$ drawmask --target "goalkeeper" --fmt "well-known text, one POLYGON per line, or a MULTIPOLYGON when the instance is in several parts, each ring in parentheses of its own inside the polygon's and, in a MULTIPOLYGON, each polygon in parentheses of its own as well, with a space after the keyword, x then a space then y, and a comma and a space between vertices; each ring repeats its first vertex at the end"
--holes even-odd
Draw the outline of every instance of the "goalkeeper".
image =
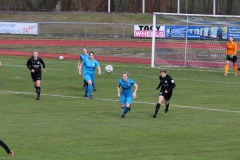
POLYGON ((233 37, 231 36, 229 36, 229 41, 226 45, 226 51, 225 60, 226 58, 225 71, 224 76, 227 76, 228 74, 230 60, 231 61, 233 62, 234 74, 235 76, 239 76, 237 74, 238 69, 237 66, 236 62, 237 64, 237 45, 234 41, 233 43, 233 37))

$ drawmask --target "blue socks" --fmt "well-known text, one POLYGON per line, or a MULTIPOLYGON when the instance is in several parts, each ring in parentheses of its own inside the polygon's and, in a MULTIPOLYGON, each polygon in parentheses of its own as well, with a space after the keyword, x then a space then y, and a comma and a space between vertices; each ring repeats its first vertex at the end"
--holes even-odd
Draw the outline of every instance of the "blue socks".
POLYGON ((129 107, 126 107, 125 105, 123 112, 122 111, 122 116, 125 116, 125 113, 126 115, 129 110, 129 107))
POLYGON ((86 87, 88 91, 90 97, 91 95, 92 97, 92 85, 88 85, 88 87, 86 87))

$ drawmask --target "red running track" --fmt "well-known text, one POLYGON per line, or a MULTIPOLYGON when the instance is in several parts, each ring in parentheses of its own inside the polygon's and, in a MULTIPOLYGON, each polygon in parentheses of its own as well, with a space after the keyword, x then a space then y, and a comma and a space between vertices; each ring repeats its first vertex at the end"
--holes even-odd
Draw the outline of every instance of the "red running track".
MULTIPOLYGON (((0 44, 5 45, 30 45, 49 46, 86 46, 105 47, 130 47, 151 48, 152 46, 152 42, 134 41, 103 41, 77 40, 28 40, 8 39, 0 39, 0 44)), ((171 42, 158 42, 155 44, 157 48, 184 48, 185 46, 185 42, 169 43, 171 42)), ((199 49, 212 47, 217 45, 218 48, 225 48, 225 44, 220 44, 202 43, 189 43, 187 48, 192 48, 199 49)))
MULTIPOLYGON (((97 61, 112 62, 118 62, 127 63, 144 64, 151 64, 151 60, 150 59, 142 58, 135 58, 121 57, 103 56, 97 56, 96 54, 95 59, 99 60, 97 61)), ((64 58, 64 59, 79 60, 79 55, 73 54, 59 54, 45 53, 41 52, 40 55, 40 57, 45 58, 53 58, 58 59, 60 55, 65 57, 64 58)), ((25 56, 30 57, 32 54, 32 52, 17 51, 1 50, 0 51, 0 55, 15 56, 25 56)))
MULTIPOLYGON (((53 46, 83 46, 106 47, 132 47, 151 48, 152 45, 151 42, 135 41, 95 41, 85 40, 87 41, 79 40, 29 40, 9 39, 0 39, 0 45, 26 45, 53 46)), ((122 57, 104 56, 100 56, 96 55, 95 58, 100 61, 111 62, 135 63, 138 64, 151 64, 151 59, 149 58, 142 58, 122 57)), ((0 50, 0 55, 24 56, 26 56, 30 57, 32 53, 31 52, 15 51, 4 50, 0 50)), ((163 48, 173 48, 177 47, 179 48, 183 48, 185 47, 185 43, 177 43, 173 44, 168 42, 158 42, 157 44, 156 42, 156 47, 163 48)), ((200 67, 202 67, 221 68, 223 64, 221 63, 207 62, 199 62, 196 64, 200 67)), ((195 49, 207 48, 212 47, 210 46, 215 44, 197 43, 191 43, 187 46, 190 48, 197 48, 195 49)), ((167 65, 183 66, 182 61, 165 60, 164 64, 160 64, 160 65, 169 64, 167 65)), ((58 58, 60 54, 45 53, 40 52, 40 56, 44 58, 58 58)), ((79 55, 69 54, 61 54, 66 59, 73 59, 77 60, 79 59, 79 55)), ((220 49, 224 49, 226 45, 218 44, 218 48, 220 49)), ((185 65, 189 66, 193 66, 192 64, 188 63, 185 65)))

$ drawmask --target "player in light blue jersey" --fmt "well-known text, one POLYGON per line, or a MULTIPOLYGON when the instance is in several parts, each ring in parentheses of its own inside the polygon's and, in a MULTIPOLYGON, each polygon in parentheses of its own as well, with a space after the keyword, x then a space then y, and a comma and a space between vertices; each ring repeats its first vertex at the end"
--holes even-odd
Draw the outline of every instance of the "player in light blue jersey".
MULTIPOLYGON (((79 71, 79 68, 82 62, 88 59, 89 59, 89 55, 86 48, 83 48, 82 51, 84 53, 80 54, 79 59, 78 65, 77 68, 79 71)), ((86 88, 84 87, 88 84, 87 83, 84 79, 84 76, 83 79, 83 83, 84 83, 82 87, 82 88, 86 88)))
POLYGON ((87 97, 89 97, 89 99, 92 99, 92 84, 94 83, 95 79, 95 68, 99 69, 98 70, 98 74, 101 75, 101 69, 97 60, 94 59, 94 52, 91 52, 89 53, 90 59, 88 59, 82 62, 79 68, 79 75, 82 75, 83 74, 84 79, 87 83, 87 86, 85 88, 85 92, 84 96, 87 97), (83 67, 83 71, 82 73, 82 69, 83 67))
POLYGON ((129 72, 125 71, 123 72, 122 73, 122 77, 118 82, 117 91, 118 95, 116 96, 120 97, 121 108, 124 109, 122 113, 122 117, 123 119, 129 110, 130 112, 130 107, 132 103, 133 98, 135 98, 137 97, 136 93, 138 89, 138 84, 137 86, 136 82, 129 78, 128 77, 128 73, 129 72), (135 88, 134 91, 132 90, 132 86, 136 87, 135 88), (122 90, 120 94, 120 89, 122 86, 122 90))

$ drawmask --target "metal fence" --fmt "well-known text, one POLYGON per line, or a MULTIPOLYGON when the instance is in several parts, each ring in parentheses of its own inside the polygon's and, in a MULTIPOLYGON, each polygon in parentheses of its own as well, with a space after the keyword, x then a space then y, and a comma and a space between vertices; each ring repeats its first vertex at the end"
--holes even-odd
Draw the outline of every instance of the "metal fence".
POLYGON ((136 24, 116 23, 97 23, 77 22, 38 22, 39 26, 39 36, 46 37, 88 37, 109 38, 132 38, 134 34, 134 25, 136 24))

